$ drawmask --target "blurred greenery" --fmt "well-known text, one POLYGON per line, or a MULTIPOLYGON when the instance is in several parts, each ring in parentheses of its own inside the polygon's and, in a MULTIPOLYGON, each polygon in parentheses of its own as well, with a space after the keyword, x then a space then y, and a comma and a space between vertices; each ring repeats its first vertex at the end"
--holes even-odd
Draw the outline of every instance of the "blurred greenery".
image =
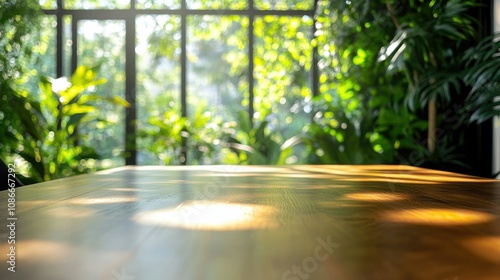
MULTIPOLYGON (((254 2, 255 8, 282 10, 290 9, 305 10, 316 8, 314 16, 262 15, 251 19, 245 15, 207 15, 199 14, 186 16, 187 108, 181 108, 181 15, 147 15, 136 16, 136 42, 138 163, 159 165, 174 164, 299 164, 303 163, 370 164, 382 163, 420 165, 443 169, 468 168, 464 163, 465 134, 469 123, 486 121, 499 113, 499 46, 498 34, 479 41, 476 34, 477 24, 469 11, 478 6, 476 1, 441 0, 333 1, 263 0, 254 2), (435 151, 426 150, 427 104, 434 98, 437 102, 437 145, 435 151), (317 69, 319 96, 313 96, 313 73, 317 69), (250 97, 249 75, 253 75, 253 104, 250 97), (249 30, 252 21, 254 46, 249 46, 249 30), (252 73, 248 54, 251 47, 254 53, 252 73), (313 55, 319 63, 313 66, 313 55), (248 115, 250 105, 255 113, 248 115)), ((0 0, 0 158, 25 161, 22 173, 25 182, 41 181, 124 164, 125 76, 125 20, 79 20, 75 43, 71 40, 70 17, 63 17, 64 69, 69 69, 70 47, 76 43, 78 47, 77 60, 82 65, 101 65, 97 67, 80 66, 68 80, 48 78, 55 75, 55 16, 42 14, 40 8, 55 9, 57 1, 45 0, 38 5, 32 1, 0 0)), ((64 3, 67 9, 99 9, 129 8, 127 1, 68 1, 64 3)), ((189 2, 188 9, 247 9, 248 1, 222 1, 198 0, 189 2)), ((180 1, 160 1, 136 0, 138 9, 180 8, 180 1)))
POLYGON ((30 75, 30 65, 35 64, 34 54, 40 51, 41 46, 36 43, 40 41, 40 26, 39 22, 42 14, 39 6, 32 1, 14 1, 0 0, 0 122, 0 156, 4 159, 10 159, 16 152, 19 142, 26 136, 38 137, 36 119, 32 119, 30 111, 29 94, 24 89, 22 85, 30 75))
POLYGON ((144 128, 139 132, 140 140, 140 150, 145 150, 158 157, 147 159, 155 164, 159 165, 182 164, 186 161, 182 151, 185 145, 187 150, 187 155, 191 160, 192 164, 205 164, 222 163, 225 159, 227 163, 237 163, 235 162, 227 162, 228 159, 221 158, 220 153, 225 152, 229 152, 224 146, 223 138, 233 130, 231 123, 224 123, 221 117, 213 117, 211 112, 206 110, 205 104, 201 102, 191 119, 181 116, 173 110, 166 110, 164 114, 160 116, 154 116, 149 119, 148 126, 144 128))
MULTIPOLYGON (((100 65, 99 70, 99 76, 106 79, 108 82, 97 87, 95 93, 100 96, 107 99, 117 97, 125 98, 125 24, 123 21, 113 20, 95 21, 97 20, 81 20, 78 25, 78 30, 77 42, 79 46, 78 53, 78 63, 82 65, 100 65)), ((107 122, 96 122, 86 123, 79 125, 79 131, 87 137, 81 138, 81 144, 93 147, 100 152, 102 159, 97 162, 98 166, 105 168, 120 166, 124 164, 125 141, 123 136, 125 133, 125 108, 121 107, 117 108, 114 104, 108 102, 96 101, 95 105, 97 109, 94 116, 107 122)))
POLYGON ((95 93, 96 86, 103 84, 107 81, 97 76, 98 67, 91 68, 84 66, 79 66, 69 80, 64 77, 56 79, 43 76, 40 83, 40 100, 30 100, 26 108, 29 109, 20 116, 34 120, 34 125, 19 141, 18 155, 31 167, 29 177, 23 178, 25 182, 32 182, 55 179, 80 173, 96 170, 96 166, 92 162, 100 156, 95 148, 81 143, 86 135, 79 132, 79 127, 84 124, 94 122, 107 122, 103 119, 96 118, 96 102, 107 102, 119 106, 130 106, 127 102, 118 96, 104 97, 95 93))
POLYGON ((269 164, 287 164, 289 160, 293 160, 293 147, 302 141, 297 135, 287 140, 281 139, 281 135, 276 131, 269 127, 269 117, 252 126, 248 114, 244 111, 240 111, 238 121, 236 126, 227 137, 226 143, 231 150, 238 155, 241 164, 258 164, 262 165, 269 164))
MULTIPOLYGON (((467 171, 463 154, 468 144, 465 138, 468 129, 467 120, 471 110, 464 93, 468 91, 472 81, 467 82, 464 77, 472 77, 473 68, 463 66, 467 48, 476 44, 478 24, 472 10, 481 6, 475 1, 360 1, 332 1, 328 3, 327 19, 322 19, 333 31, 333 42, 325 49, 329 56, 326 66, 336 77, 332 82, 332 86, 323 91, 327 98, 350 110, 345 111, 347 117, 362 125, 369 114, 374 120, 368 131, 370 139, 381 139, 381 143, 373 145, 374 150, 380 153, 385 162, 401 163, 453 170, 467 171), (437 114, 429 113, 431 123, 427 124, 427 111, 430 103, 437 104, 437 114), (344 101, 336 101, 334 95, 327 92, 336 86, 339 97, 350 96, 344 101), (425 138, 425 129, 435 127, 430 133, 433 137, 425 138), (435 138, 436 150, 432 150, 429 144, 435 138), (430 151, 425 151, 424 146, 429 146, 430 151), (383 156, 387 152, 393 155, 383 156)), ((475 107, 484 107, 485 103, 480 102, 475 107)), ((493 100, 495 94, 491 93, 488 100, 493 100)), ((489 73, 494 73, 495 68, 490 67, 489 73)), ((494 84, 490 78, 488 85, 494 84)), ((326 39, 319 42, 332 42, 326 39)), ((328 82, 328 76, 322 80, 328 82)), ((369 158, 361 162, 370 162, 369 158)))
POLYGON ((462 58, 464 67, 462 73, 464 82, 470 89, 467 99, 468 104, 467 109, 472 112, 470 121, 482 122, 500 114, 500 47, 500 33, 496 33, 483 39, 476 45, 467 50, 462 58))

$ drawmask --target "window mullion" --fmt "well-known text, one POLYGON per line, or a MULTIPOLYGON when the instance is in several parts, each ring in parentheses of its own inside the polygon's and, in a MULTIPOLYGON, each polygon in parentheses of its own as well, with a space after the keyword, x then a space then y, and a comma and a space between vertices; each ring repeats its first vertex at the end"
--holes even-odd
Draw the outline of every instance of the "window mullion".
POLYGON ((64 50, 63 45, 63 25, 64 27, 63 16, 62 8, 63 6, 63 0, 57 0, 56 15, 57 26, 56 33, 56 75, 58 78, 63 76, 63 58, 64 60, 63 53, 64 50))
MULTIPOLYGON (((181 0, 181 94, 181 116, 186 118, 188 113, 187 110, 187 47, 187 15, 188 13, 186 4, 186 0, 181 0)), ((184 130, 181 139, 182 139, 181 148, 180 163, 185 166, 187 162, 187 143, 188 139, 183 136, 188 135, 184 130)))
POLYGON ((137 161, 136 124, 137 120, 136 113, 137 115, 136 92, 136 61, 135 44, 136 32, 135 15, 126 18, 126 66, 125 64, 126 71, 126 100, 130 103, 130 107, 126 108, 126 112, 125 117, 126 121, 125 130, 125 150, 127 155, 126 160, 126 165, 136 165, 137 161))
POLYGON ((248 72, 249 94, 249 99, 248 110, 249 118, 251 126, 253 126, 254 106, 254 12, 255 14, 254 2, 253 0, 249 0, 248 4, 249 12, 248 18, 249 16, 248 31, 248 68, 249 66, 248 72))
MULTIPOLYGON (((312 79, 311 83, 312 91, 313 96, 318 96, 319 94, 319 78, 318 57, 319 57, 318 50, 318 45, 316 40, 316 45, 315 43, 312 47, 313 54, 312 57, 312 79)), ((313 18, 312 37, 313 41, 315 38, 317 29, 316 27, 318 10, 318 1, 320 0, 314 0, 314 13, 313 18)))

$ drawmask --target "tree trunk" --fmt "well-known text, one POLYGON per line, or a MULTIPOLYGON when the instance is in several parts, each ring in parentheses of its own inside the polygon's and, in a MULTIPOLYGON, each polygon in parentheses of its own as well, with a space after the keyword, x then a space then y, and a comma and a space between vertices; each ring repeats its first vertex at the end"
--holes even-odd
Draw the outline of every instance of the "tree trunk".
MULTIPOLYGON (((436 101, 435 97, 431 97, 431 98, 428 103, 428 142, 427 144, 429 152, 432 153, 435 151, 436 145, 436 131, 437 123, 436 116, 437 114, 436 101)), ((437 69, 438 65, 435 57, 433 53, 431 52, 430 51, 429 55, 432 66, 436 69, 437 69)), ((435 78, 431 78, 429 81, 430 85, 434 84, 435 82, 435 78)))
POLYGON ((435 98, 431 98, 433 99, 429 100, 428 107, 428 135, 427 144, 428 150, 432 153, 434 152, 436 144, 436 103, 435 98))

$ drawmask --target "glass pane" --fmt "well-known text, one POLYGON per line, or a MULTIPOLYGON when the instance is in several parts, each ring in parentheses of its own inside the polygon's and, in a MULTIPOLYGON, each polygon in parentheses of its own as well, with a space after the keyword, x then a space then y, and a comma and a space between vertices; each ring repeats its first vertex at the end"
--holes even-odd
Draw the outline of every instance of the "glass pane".
POLYGON ((312 10, 314 7, 314 0, 302 1, 304 0, 255 0, 255 8, 263 10, 312 10))
POLYGON ((43 9, 56 9, 57 7, 56 0, 39 0, 40 5, 42 8, 43 9))
POLYGON ((136 48, 137 62, 137 100, 138 128, 139 132, 137 162, 141 165, 176 164, 180 163, 181 140, 179 123, 180 115, 180 78, 181 74, 180 56, 181 52, 180 45, 180 24, 181 20, 179 16, 160 15, 156 16, 139 16, 136 20, 137 32, 136 36, 137 44, 136 48))
POLYGON ((136 0, 136 4, 135 4, 137 9, 180 9, 180 0, 136 0))
POLYGON ((188 18, 187 56, 188 60, 187 70, 188 106, 188 115, 192 132, 188 141, 188 164, 204 164, 220 162, 218 130, 222 122, 237 121, 239 112, 247 110, 248 100, 248 18, 239 16, 206 16, 194 16, 188 18))
POLYGON ((130 7, 130 0, 64 0, 64 5, 66 9, 125 9, 130 7))
POLYGON ((27 81, 25 81, 24 86, 30 94, 39 92, 40 76, 56 77, 56 30, 57 22, 55 16, 44 16, 41 21, 41 26, 40 33, 27 39, 36 40, 37 43, 35 48, 33 48, 33 55, 32 53, 29 69, 31 70, 26 74, 27 81))
POLYGON ((236 10, 243 9, 247 8, 247 0, 195 0, 193 1, 187 1, 187 7, 190 9, 230 9, 236 10))
POLYGON ((72 16, 68 15, 64 16, 63 17, 63 76, 69 77, 72 73, 71 65, 72 51, 72 47, 73 43, 72 38, 72 31, 71 27, 72 21, 72 16))
POLYGON ((292 17, 266 16, 256 18, 254 23, 255 39, 254 75, 255 79, 255 113, 254 118, 261 120, 265 119, 269 121, 269 129, 280 135, 283 141, 299 133, 303 127, 310 119, 310 108, 301 105, 303 100, 311 97, 311 82, 312 48, 311 41, 313 20, 308 17, 292 17))
MULTIPOLYGON (((108 81, 103 85, 97 86, 95 93, 103 97, 119 96, 125 98, 125 22, 116 20, 83 20, 78 22, 78 65, 93 66, 102 63, 98 76, 106 79, 108 81)), ((99 161, 97 167, 106 168, 123 165, 125 160, 121 156, 124 150, 124 140, 125 108, 105 102, 97 102, 98 109, 94 116, 98 120, 85 125, 79 126, 79 133, 84 136, 80 144, 86 145, 95 148, 104 160, 99 161)))

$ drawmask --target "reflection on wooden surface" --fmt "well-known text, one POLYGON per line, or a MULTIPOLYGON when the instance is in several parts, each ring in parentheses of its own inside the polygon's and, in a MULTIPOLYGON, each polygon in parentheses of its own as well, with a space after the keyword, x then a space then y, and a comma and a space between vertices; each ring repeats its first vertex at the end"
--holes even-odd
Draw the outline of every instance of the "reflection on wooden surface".
MULTIPOLYGON (((5 226, 1 229, 0 261, 4 264, 0 271, 0 279, 215 279, 274 279, 278 280, 319 279, 500 279, 500 185, 498 181, 406 166, 227 166, 125 167, 23 187, 17 190, 16 255, 16 273, 7 272, 8 233, 5 226)), ((5 209, 0 212, 0 219, 7 221, 7 193, 0 192, 5 209)))
POLYGON ((276 212, 273 207, 255 204, 256 205, 247 204, 225 203, 210 201, 191 201, 182 203, 179 207, 143 212, 139 213, 134 219, 136 222, 157 226, 161 226, 192 229, 209 230, 239 230, 265 228, 276 227, 272 215, 276 212))

